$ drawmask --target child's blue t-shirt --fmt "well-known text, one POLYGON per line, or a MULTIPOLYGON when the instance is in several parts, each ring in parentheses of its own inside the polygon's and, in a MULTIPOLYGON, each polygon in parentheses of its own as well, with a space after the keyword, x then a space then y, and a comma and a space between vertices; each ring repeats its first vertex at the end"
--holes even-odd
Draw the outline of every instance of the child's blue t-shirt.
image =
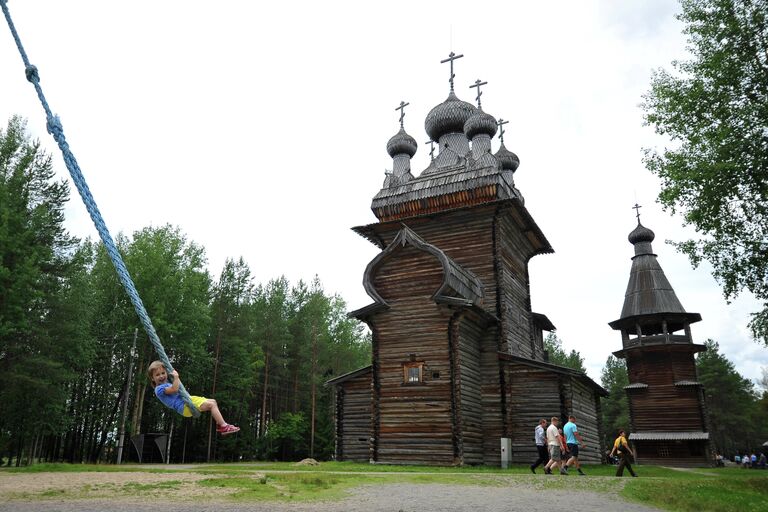
POLYGON ((166 394, 165 389, 173 385, 168 382, 155 386, 155 393, 157 397, 163 404, 181 414, 183 414, 184 406, 184 402, 179 393, 166 394))
POLYGON ((563 428, 563 431, 566 436, 566 444, 579 444, 577 439, 575 436, 575 432, 577 432, 577 427, 575 423, 568 421, 563 428))

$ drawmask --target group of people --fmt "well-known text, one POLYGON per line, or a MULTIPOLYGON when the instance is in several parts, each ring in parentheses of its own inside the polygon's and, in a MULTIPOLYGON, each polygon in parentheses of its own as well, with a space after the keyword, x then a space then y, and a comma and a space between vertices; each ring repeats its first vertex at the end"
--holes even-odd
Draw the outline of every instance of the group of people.
POLYGON ((754 453, 750 455, 745 453, 743 456, 736 455, 734 458, 734 462, 741 464, 742 468, 765 469, 767 465, 766 454, 762 452, 759 456, 754 453))
MULTIPOLYGON (((579 451, 584 448, 585 444, 576 424, 576 419, 575 415, 569 415, 567 423, 559 429, 560 418, 552 416, 549 426, 546 419, 541 419, 534 431, 534 436, 538 457, 530 466, 531 473, 536 473, 536 468, 543 464, 544 474, 553 474, 553 471, 558 471, 562 475, 568 475, 568 469, 573 466, 580 475, 585 475, 581 468, 579 460, 579 451)), ((634 454, 627 441, 624 430, 620 430, 608 457, 618 457, 619 461, 616 476, 622 477, 625 467, 633 477, 637 476, 630 464, 634 454)))
POLYGON ((559 417, 552 417, 548 427, 546 419, 541 419, 534 432, 534 436, 539 458, 529 467, 535 475, 537 466, 544 464, 544 474, 550 474, 559 470, 560 475, 568 475, 568 467, 575 467, 580 475, 585 475, 581 468, 579 460, 579 449, 584 447, 584 442, 576 424, 576 417, 572 415, 562 429, 558 427, 560 422, 559 417))

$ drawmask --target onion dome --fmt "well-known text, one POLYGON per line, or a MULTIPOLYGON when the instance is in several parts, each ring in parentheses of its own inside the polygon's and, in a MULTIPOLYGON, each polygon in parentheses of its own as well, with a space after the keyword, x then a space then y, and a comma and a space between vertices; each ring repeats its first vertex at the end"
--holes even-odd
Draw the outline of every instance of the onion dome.
POLYGON ((655 239, 655 235, 653 231, 641 225, 638 219, 638 226, 629 234, 628 239, 630 243, 635 244, 643 242, 651 242, 655 239))
POLYGON ((460 100, 452 90, 447 99, 442 103, 433 108, 427 115, 425 121, 425 129, 431 140, 439 141, 441 136, 450 133, 463 133, 465 123, 479 110, 471 104, 460 100))
POLYGON ((509 170, 513 172, 517 169, 520 163, 519 157, 514 153, 508 150, 502 142, 500 149, 494 155, 501 165, 503 170, 509 170))
POLYGON ((407 134, 402 127, 401 127, 398 133, 393 136, 388 142, 386 148, 389 155, 394 158, 397 155, 402 154, 406 154, 410 157, 414 156, 417 150, 417 144, 414 138, 407 134))
POLYGON ((495 136, 498 129, 497 121, 494 117, 486 113, 480 109, 476 109, 476 113, 469 118, 465 123, 463 127, 463 130, 468 139, 472 140, 476 135, 485 134, 491 137, 495 136))

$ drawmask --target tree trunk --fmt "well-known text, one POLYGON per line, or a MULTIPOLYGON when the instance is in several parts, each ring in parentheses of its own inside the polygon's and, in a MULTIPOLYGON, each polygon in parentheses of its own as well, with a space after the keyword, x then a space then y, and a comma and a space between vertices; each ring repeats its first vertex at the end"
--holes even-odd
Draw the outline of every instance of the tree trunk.
MULTIPOLYGON (((215 398, 217 376, 218 370, 220 351, 221 335, 222 329, 219 327, 217 335, 216 347, 214 365, 214 370, 211 394, 211 398, 215 398)), ((213 419, 209 414, 208 429, 207 463, 211 461, 212 434, 213 428, 213 419)))
MULTIPOLYGON (((137 376, 136 382, 135 399, 132 410, 131 423, 131 437, 140 434, 140 426, 143 413, 143 407, 145 394, 148 382, 146 378, 140 378, 137 376)), ((148 366, 149 353, 148 352, 149 349, 147 344, 142 344, 141 356, 138 363, 137 370, 137 374, 148 366)))
POLYGON ((261 414, 259 426, 259 439, 265 435, 266 427, 267 398, 268 394, 269 372, 269 354, 268 350, 265 354, 265 367, 264 384, 262 397, 262 401, 261 414))
POLYGON ((23 452, 24 437, 25 436, 21 435, 18 440, 17 445, 16 459, 15 463, 16 467, 20 467, 21 463, 22 452, 23 452))
POLYGON ((311 383, 311 428, 310 451, 310 457, 314 457, 315 424, 316 404, 316 377, 317 355, 317 338, 316 327, 313 321, 312 330, 312 360, 311 383))
POLYGON ((108 419, 102 426, 101 437, 91 454, 90 460, 95 463, 97 462, 100 455, 106 442, 108 432, 112 432, 112 427, 114 422, 120 405, 123 399, 123 396, 127 387, 129 377, 126 375, 125 379, 121 387, 121 391, 114 403, 108 419))

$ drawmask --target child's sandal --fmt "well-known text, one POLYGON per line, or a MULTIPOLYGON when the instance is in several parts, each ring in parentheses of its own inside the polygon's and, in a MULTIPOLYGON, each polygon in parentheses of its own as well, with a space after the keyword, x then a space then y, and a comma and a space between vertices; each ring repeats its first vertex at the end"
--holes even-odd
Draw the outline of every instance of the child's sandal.
POLYGON ((226 425, 221 425, 217 427, 217 432, 221 434, 222 435, 227 435, 235 433, 239 431, 240 429, 239 427, 229 424, 224 424, 226 425))

